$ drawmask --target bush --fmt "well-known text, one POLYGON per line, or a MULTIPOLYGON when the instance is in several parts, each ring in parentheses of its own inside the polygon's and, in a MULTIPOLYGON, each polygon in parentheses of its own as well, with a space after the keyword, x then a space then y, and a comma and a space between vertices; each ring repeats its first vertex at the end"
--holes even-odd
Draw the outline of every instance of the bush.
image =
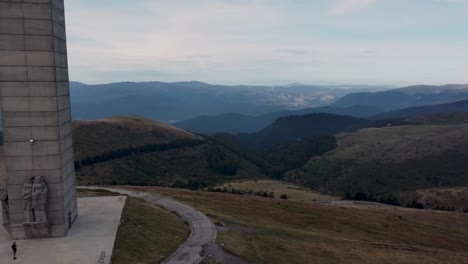
POLYGON ((288 198, 287 194, 281 194, 280 199, 283 199, 287 200, 288 198))

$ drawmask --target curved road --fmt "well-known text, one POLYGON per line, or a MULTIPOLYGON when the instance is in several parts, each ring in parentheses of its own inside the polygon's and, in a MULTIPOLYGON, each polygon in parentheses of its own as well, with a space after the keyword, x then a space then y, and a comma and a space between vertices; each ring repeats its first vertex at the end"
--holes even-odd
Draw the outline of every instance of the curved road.
POLYGON ((190 224, 191 230, 191 234, 188 239, 176 252, 163 262, 165 264, 193 264, 198 263, 203 259, 202 254, 204 247, 215 242, 217 232, 214 225, 207 216, 196 210, 173 199, 157 195, 139 191, 125 190, 101 187, 83 187, 79 186, 76 188, 94 190, 101 189, 127 195, 132 197, 144 199, 147 202, 155 204, 175 213, 186 220, 190 224))

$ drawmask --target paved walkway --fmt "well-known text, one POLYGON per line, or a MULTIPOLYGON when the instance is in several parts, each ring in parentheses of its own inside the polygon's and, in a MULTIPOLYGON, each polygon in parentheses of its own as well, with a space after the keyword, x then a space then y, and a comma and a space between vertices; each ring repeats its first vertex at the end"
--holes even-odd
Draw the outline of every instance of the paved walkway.
POLYGON ((13 242, 4 228, 0 225, 0 264, 94 264, 98 264, 102 251, 105 251, 106 258, 103 258, 105 264, 109 263, 118 229, 125 200, 120 200, 116 197, 93 197, 91 198, 78 198, 78 212, 79 216, 66 237, 60 238, 35 239, 31 240, 17 240, 18 250, 18 260, 12 260, 12 254, 10 246, 13 242))
POLYGON ((175 200, 165 197, 140 191, 124 190, 111 188, 95 187, 78 187, 78 188, 94 190, 98 189, 102 189, 131 196, 131 197, 140 198, 147 202, 155 204, 175 213, 186 220, 190 224, 192 232, 188 239, 178 250, 163 263, 166 264, 189 264, 198 263, 203 259, 202 254, 204 247, 213 243, 216 238, 216 229, 214 225, 207 216, 196 210, 175 200))

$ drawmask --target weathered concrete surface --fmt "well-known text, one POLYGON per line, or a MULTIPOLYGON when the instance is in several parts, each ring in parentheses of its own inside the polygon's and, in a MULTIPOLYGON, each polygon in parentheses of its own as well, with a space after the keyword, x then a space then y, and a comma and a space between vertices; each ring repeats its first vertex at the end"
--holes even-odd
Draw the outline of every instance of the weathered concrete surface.
POLYGON ((105 264, 109 264, 110 258, 113 248, 125 201, 124 199, 120 200, 116 197, 94 197, 92 198, 78 198, 78 208, 80 211, 80 216, 70 230, 67 237, 59 238, 36 239, 16 241, 18 246, 18 258, 15 262, 12 258, 12 252, 10 247, 13 242, 9 237, 5 230, 0 229, 0 264, 7 264, 98 264, 102 250, 106 252, 105 264))
POLYGON ((199 263, 203 258, 203 249, 214 242, 216 238, 216 228, 209 218, 200 212, 190 207, 172 199, 158 195, 148 193, 139 191, 124 190, 111 188, 95 187, 77 187, 91 190, 102 189, 111 191, 142 199, 150 203, 156 204, 179 215, 183 218, 190 224, 192 232, 188 240, 170 257, 163 263, 168 264, 188 264, 199 263))
POLYGON ((6 227, 11 231, 11 237, 18 239, 25 238, 22 188, 28 177, 43 176, 49 190, 47 214, 52 238, 66 235, 71 222, 77 217, 75 183, 75 176, 72 143, 67 53, 64 5, 64 0, 0 0, 0 102, 3 120, 4 151, 9 199, 9 210, 10 225, 6 227))

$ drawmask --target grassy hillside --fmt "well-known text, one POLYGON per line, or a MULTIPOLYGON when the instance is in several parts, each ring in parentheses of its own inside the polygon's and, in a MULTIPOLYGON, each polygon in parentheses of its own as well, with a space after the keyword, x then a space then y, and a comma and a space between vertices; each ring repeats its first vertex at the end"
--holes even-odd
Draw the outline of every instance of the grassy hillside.
POLYGON ((315 263, 405 263, 409 264, 422 263, 466 263, 468 259, 468 214, 438 211, 370 207, 364 206, 344 207, 289 201, 251 196, 247 196, 152 187, 141 187, 141 189, 169 195, 202 211, 214 221, 225 223, 218 234, 217 242, 224 244, 226 248, 244 257, 251 263, 292 264, 315 263))
POLYGON ((75 152, 75 159, 80 160, 88 156, 95 156, 104 153, 126 148, 133 146, 138 146, 152 144, 163 144, 173 142, 179 140, 184 140, 191 141, 202 140, 201 137, 169 125, 141 117, 137 116, 125 116, 121 117, 114 117, 91 121, 73 121, 73 132, 75 152))
POLYGON ((409 118, 408 117, 405 121, 417 124, 432 125, 450 125, 463 124, 468 123, 468 112, 448 112, 450 113, 445 113, 431 114, 421 115, 409 118))
POLYGON ((117 264, 137 263, 141 264, 160 263, 166 259, 182 245, 190 235, 190 227, 185 221, 173 213, 158 206, 146 203, 138 199, 127 197, 126 204, 122 215, 123 223, 119 227, 114 247, 112 259, 112 263, 117 264))
POLYGON ((286 178, 291 181, 301 183, 323 191, 328 191, 343 194, 347 192, 354 193, 361 192, 372 195, 393 194, 400 192, 442 186, 468 186, 468 128, 468 124, 461 124, 457 125, 411 125, 391 127, 363 129, 353 133, 342 134, 338 136, 338 147, 323 156, 313 158, 302 168, 288 173, 286 178))
POLYGON ((225 190, 228 192, 232 192, 233 190, 240 191, 244 193, 260 193, 265 192, 274 194, 274 198, 278 198, 278 199, 282 197, 292 201, 309 201, 307 202, 316 201, 325 201, 340 200, 340 197, 328 195, 324 195, 305 187, 289 183, 283 181, 267 180, 244 180, 242 181, 235 181, 229 182, 215 186, 214 189, 225 190))
POLYGON ((82 184, 119 184, 176 186, 180 187, 197 188, 227 180, 245 178, 264 177, 257 167, 226 148, 196 135, 168 125, 138 117, 117 117, 103 120, 91 121, 80 121, 73 124, 75 154, 78 182, 82 184))
POLYGON ((233 113, 225 114, 214 116, 200 116, 195 118, 174 123, 175 126, 194 132, 207 134, 220 133, 255 133, 273 123, 279 118, 289 116, 298 116, 316 113, 326 113, 338 115, 345 115, 355 117, 364 117, 373 116, 385 111, 375 107, 361 106, 353 106, 344 108, 340 108, 328 106, 323 107, 309 108, 294 110, 287 110, 274 112, 259 116, 252 116, 233 113))
POLYGON ((456 187, 452 188, 435 188, 419 190, 415 191, 416 192, 403 193, 397 196, 399 203, 405 206, 408 206, 418 208, 435 209, 442 210, 459 211, 468 212, 468 187, 456 187))
POLYGON ((243 144, 255 148, 266 148, 293 140, 317 136, 328 135, 342 132, 353 131, 368 126, 372 123, 366 119, 322 113, 323 114, 312 114, 300 116, 291 116, 279 118, 271 125, 253 134, 245 134, 239 135, 239 138, 243 144))

